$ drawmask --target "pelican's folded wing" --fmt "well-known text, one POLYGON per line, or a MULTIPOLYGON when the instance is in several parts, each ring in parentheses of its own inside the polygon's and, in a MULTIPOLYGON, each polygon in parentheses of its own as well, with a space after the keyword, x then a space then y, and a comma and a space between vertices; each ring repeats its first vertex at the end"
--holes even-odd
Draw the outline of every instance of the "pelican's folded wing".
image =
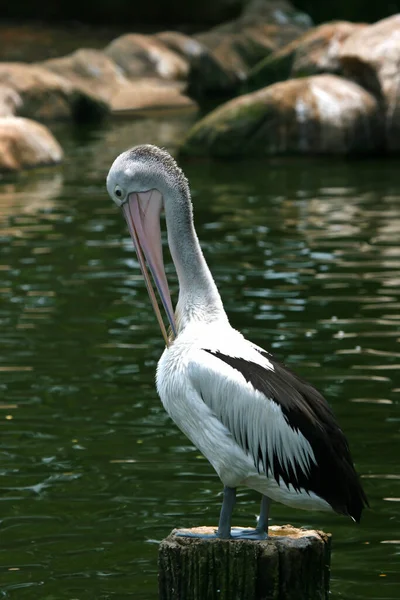
POLYGON ((362 509, 367 502, 354 469, 346 438, 337 424, 332 412, 322 395, 312 386, 298 377, 283 365, 257 347, 253 347, 257 352, 256 361, 228 355, 214 350, 202 349, 191 359, 189 369, 192 382, 207 405, 230 432, 237 444, 251 456, 257 469, 276 480, 278 484, 313 492, 327 501, 336 511, 351 515, 355 520, 359 520, 362 509))

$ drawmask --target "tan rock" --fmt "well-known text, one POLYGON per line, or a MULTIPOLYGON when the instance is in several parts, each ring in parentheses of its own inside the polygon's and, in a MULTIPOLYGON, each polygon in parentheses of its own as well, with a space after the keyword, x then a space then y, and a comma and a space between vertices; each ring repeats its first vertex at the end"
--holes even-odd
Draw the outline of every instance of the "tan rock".
POLYGON ((177 31, 163 31, 154 35, 154 37, 161 41, 166 46, 171 50, 182 56, 189 62, 202 54, 208 50, 198 41, 192 37, 177 31))
POLYGON ((400 81, 400 15, 395 15, 367 27, 355 33, 347 39, 340 52, 340 60, 344 74, 357 82, 371 92, 378 98, 385 116, 385 127, 387 148, 392 151, 398 151, 400 147, 400 97, 399 93, 400 81))
POLYGON ((63 77, 85 93, 93 93, 99 96, 108 102, 115 89, 129 83, 120 68, 107 56, 100 50, 84 48, 77 50, 71 54, 58 58, 48 60, 42 63, 45 68, 63 77))
POLYGON ((197 109, 196 103, 190 98, 182 93, 178 87, 156 79, 141 79, 119 89, 111 99, 111 105, 112 113, 118 116, 126 116, 152 113, 155 111, 165 111, 178 110, 176 111, 188 110, 192 111, 197 109))
POLYGON ((61 162, 63 155, 62 149, 47 127, 42 124, 36 122, 25 118, 17 117, 4 117, 0 119, 0 171, 14 171, 47 165, 52 165, 61 162))
POLYGON ((236 98, 218 108, 196 124, 189 133, 182 150, 184 154, 224 156, 255 156, 281 154, 348 154, 353 153, 368 154, 381 149, 383 134, 378 104, 375 98, 357 84, 333 75, 319 75, 306 78, 296 79, 278 83, 253 93, 236 98))
POLYGON ((157 77, 168 80, 184 80, 188 77, 189 67, 186 61, 175 52, 169 49, 161 40, 154 36, 138 34, 128 34, 120 37, 111 42, 105 49, 105 53, 118 65, 127 78, 150 77, 157 77))
POLYGON ((80 49, 70 55, 61 58, 49 60, 44 63, 47 68, 61 75, 84 93, 94 93, 106 102, 112 114, 125 115, 157 109, 168 109, 196 108, 196 104, 181 92, 182 82, 171 82, 154 78, 142 78, 135 80, 128 79, 112 59, 101 51, 90 49, 80 49))
POLYGON ((0 63, 0 84, 13 89, 19 96, 21 102, 14 103, 15 113, 21 116, 30 117, 40 120, 74 119, 79 120, 101 116, 104 112, 105 107, 100 99, 76 89, 68 80, 50 71, 39 65, 20 63, 0 63))
POLYGON ((340 21, 320 25, 308 31, 284 47, 276 51, 255 66, 249 74, 248 83, 250 88, 258 88, 291 78, 308 76, 322 73, 341 74, 342 68, 339 59, 339 54, 343 44, 349 36, 363 29, 367 25, 340 21))

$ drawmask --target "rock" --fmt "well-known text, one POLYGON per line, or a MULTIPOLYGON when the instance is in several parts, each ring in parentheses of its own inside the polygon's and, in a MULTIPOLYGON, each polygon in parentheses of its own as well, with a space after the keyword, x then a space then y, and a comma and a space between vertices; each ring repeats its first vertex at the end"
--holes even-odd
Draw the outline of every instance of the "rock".
POLYGON ((25 118, 17 117, 5 117, 0 119, 0 171, 14 171, 48 165, 53 165, 61 162, 63 155, 62 149, 47 127, 42 124, 36 122, 25 118))
POLYGON ((212 30, 196 37, 200 44, 207 49, 207 52, 211 59, 212 68, 204 70, 200 68, 195 69, 190 75, 191 84, 189 89, 193 89, 197 95, 202 96, 208 93, 225 94, 233 93, 247 77, 247 65, 240 55, 236 48, 238 41, 241 37, 241 34, 232 34, 228 33, 224 34, 212 30))
POLYGON ((120 37, 111 42, 105 49, 105 53, 119 66, 122 71, 128 78, 149 77, 157 77, 168 80, 186 80, 189 71, 189 67, 186 61, 175 52, 169 49, 161 40, 154 36, 138 34, 128 34, 120 37))
POLYGON ((204 93, 210 91, 215 92, 230 93, 236 90, 247 78, 250 69, 267 56, 296 38, 309 28, 311 22, 304 13, 297 13, 290 3, 283 0, 267 2, 260 0, 252 0, 238 19, 216 27, 207 32, 197 35, 195 39, 210 51, 224 76, 220 80, 216 79, 208 80, 200 71, 196 83, 196 89, 201 89, 204 93))
POLYGON ((222 31, 217 28, 206 33, 198 35, 196 39, 207 48, 218 68, 215 72, 222 73, 222 77, 218 75, 210 78, 209 73, 198 70, 196 85, 196 89, 202 89, 204 93, 209 91, 227 93, 233 92, 247 80, 248 74, 253 66, 280 47, 298 36, 300 31, 295 28, 283 28, 278 25, 261 23, 244 27, 239 31, 222 31))
POLYGON ((177 31, 164 31, 155 34, 154 37, 162 42, 167 47, 181 56, 190 63, 206 51, 206 48, 198 41, 192 37, 177 31))
POLYGON ((200 97, 205 90, 228 90, 234 87, 236 79, 224 67, 211 50, 198 40, 179 32, 166 31, 156 34, 156 37, 162 41, 166 46, 183 57, 187 62, 189 66, 189 70, 187 82, 187 90, 189 94, 195 97, 200 97))
POLYGON ((44 63, 46 68, 61 75, 83 93, 92 93, 102 99, 112 114, 122 114, 127 115, 137 111, 150 110, 155 108, 162 109, 196 108, 196 104, 181 92, 182 84, 154 79, 140 79, 133 81, 127 78, 113 60, 101 51, 90 49, 80 49, 75 52, 62 58, 49 60, 44 63))
POLYGON ((118 116, 141 115, 152 113, 155 111, 165 111, 178 110, 176 111, 188 110, 192 111, 197 109, 197 105, 192 99, 181 93, 179 88, 162 81, 154 79, 142 79, 125 86, 121 87, 111 99, 111 105, 112 113, 118 116))
POLYGON ((341 74, 342 68, 339 59, 339 53, 344 43, 349 36, 363 29, 367 25, 340 21, 320 25, 308 31, 284 47, 274 52, 255 66, 250 72, 247 83, 247 89, 258 89, 289 78, 309 76, 324 73, 341 74))
POLYGON ((0 85, 0 117, 3 117, 15 115, 19 108, 22 104, 22 100, 20 96, 16 90, 12 88, 5 85, 0 85))
MULTIPOLYGON (((210 92, 221 93, 229 93, 234 92, 242 81, 246 80, 249 69, 261 59, 297 36, 304 28, 289 22, 285 24, 274 22, 275 14, 269 10, 268 14, 256 15, 252 12, 245 12, 243 16, 236 20, 219 26, 211 30, 193 37, 176 32, 163 32, 156 34, 157 39, 161 40, 166 46, 183 57, 189 65, 188 84, 188 92, 195 96, 200 96, 210 92)), ((275 5, 288 4, 274 2, 275 5)))
POLYGON ((340 60, 344 75, 354 80, 374 94, 379 101, 385 116, 385 128, 387 149, 391 151, 398 151, 400 147, 400 98, 399 94, 400 74, 399 68, 400 64, 400 15, 395 15, 358 31, 348 38, 341 48, 340 55, 340 60))
POLYGON ((26 117, 31 117, 42 121, 64 119, 73 119, 77 121, 96 119, 102 117, 107 108, 100 99, 90 94, 77 89, 66 79, 49 71, 42 66, 20 63, 0 63, 0 85, 4 85, 14 90, 18 95, 20 100, 14 102, 15 114, 26 117))
POLYGON ((84 93, 93 93, 101 97, 104 101, 108 102, 113 92, 117 87, 128 83, 121 70, 114 62, 100 50, 82 48, 77 50, 71 54, 58 58, 48 60, 42 63, 45 68, 63 77, 84 93))
POLYGON ((372 95, 356 84, 333 75, 319 75, 277 83, 253 93, 236 98, 218 108, 195 125, 190 132, 181 150, 183 154, 226 157, 231 156, 253 156, 283 154, 366 154, 375 152, 381 148, 383 133, 378 103, 372 95))

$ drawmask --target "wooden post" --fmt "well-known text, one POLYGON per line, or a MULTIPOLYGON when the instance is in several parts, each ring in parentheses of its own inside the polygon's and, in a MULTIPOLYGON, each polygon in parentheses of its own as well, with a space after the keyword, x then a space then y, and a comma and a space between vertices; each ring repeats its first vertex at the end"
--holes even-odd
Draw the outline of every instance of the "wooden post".
MULTIPOLYGON (((203 539, 175 536, 175 530, 161 542, 159 549, 159 600, 327 600, 329 589, 331 535, 320 531, 300 529, 288 526, 269 526, 269 537, 266 541, 203 539)), ((213 532, 213 528, 198 527, 187 531, 213 532)))

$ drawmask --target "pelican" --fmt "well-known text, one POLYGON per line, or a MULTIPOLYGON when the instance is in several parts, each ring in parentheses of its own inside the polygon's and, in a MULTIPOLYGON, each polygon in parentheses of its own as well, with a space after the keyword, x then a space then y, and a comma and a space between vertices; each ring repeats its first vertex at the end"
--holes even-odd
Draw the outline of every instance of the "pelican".
POLYGON ((111 198, 123 211, 150 297, 166 346, 157 367, 156 386, 165 410, 180 429, 210 462, 223 484, 223 501, 217 530, 213 534, 179 532, 194 537, 265 539, 268 534, 269 508, 272 500, 295 508, 330 511, 349 516, 358 523, 363 509, 369 504, 356 474, 347 441, 324 397, 311 385, 295 374, 268 352, 249 341, 230 324, 216 285, 203 255, 194 226, 189 184, 182 171, 169 153, 153 145, 139 145, 119 155, 112 165, 107 178, 107 189, 111 198), (260 514, 255 528, 235 528, 230 525, 238 486, 251 488, 262 494, 260 514), (169 248, 179 281, 179 298, 174 311, 164 269, 159 216, 163 208, 165 212, 169 248), (169 325, 168 332, 152 286, 151 276, 154 282, 169 325))

